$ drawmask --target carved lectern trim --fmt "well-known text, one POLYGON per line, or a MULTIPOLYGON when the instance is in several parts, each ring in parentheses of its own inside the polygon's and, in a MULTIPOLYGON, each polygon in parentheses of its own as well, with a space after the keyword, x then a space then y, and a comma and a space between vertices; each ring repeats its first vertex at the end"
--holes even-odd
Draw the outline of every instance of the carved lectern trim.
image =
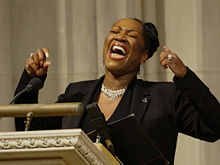
POLYGON ((83 139, 79 138, 78 136, 74 137, 69 136, 67 137, 45 137, 35 138, 37 137, 29 138, 31 137, 25 138, 16 138, 0 139, 0 150, 4 150, 21 149, 27 149, 46 148, 51 148, 56 147, 54 148, 65 147, 75 147, 78 152, 81 153, 84 158, 91 164, 98 165, 102 165, 103 163, 91 150, 89 146, 85 143, 84 143, 83 139))
POLYGON ((0 149, 22 149, 41 148, 58 147, 66 147, 73 146, 76 144, 78 137, 50 137, 48 138, 25 138, 7 139, 1 139, 0 142, 0 149))

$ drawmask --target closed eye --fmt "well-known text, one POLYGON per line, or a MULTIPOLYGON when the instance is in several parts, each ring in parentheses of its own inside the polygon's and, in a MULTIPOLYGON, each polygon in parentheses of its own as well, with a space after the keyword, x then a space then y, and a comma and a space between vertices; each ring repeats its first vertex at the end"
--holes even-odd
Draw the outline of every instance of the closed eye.
POLYGON ((128 32, 128 36, 134 38, 138 38, 138 36, 137 32, 136 32, 133 30, 129 30, 128 32))
POLYGON ((110 32, 115 34, 119 33, 119 31, 111 30, 110 32))
POLYGON ((138 37, 134 35, 129 34, 128 36, 134 38, 136 38, 137 40, 138 37))

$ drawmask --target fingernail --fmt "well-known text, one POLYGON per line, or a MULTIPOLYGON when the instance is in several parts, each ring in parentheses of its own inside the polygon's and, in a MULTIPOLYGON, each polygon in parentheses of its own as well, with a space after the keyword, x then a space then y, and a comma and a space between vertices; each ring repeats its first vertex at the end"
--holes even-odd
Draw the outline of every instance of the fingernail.
POLYGON ((51 64, 51 62, 49 61, 47 61, 48 66, 52 65, 51 64))
POLYGON ((43 65, 43 61, 40 61, 40 67, 44 66, 43 65))
POLYGON ((49 52, 45 52, 46 58, 50 57, 49 56, 49 52))

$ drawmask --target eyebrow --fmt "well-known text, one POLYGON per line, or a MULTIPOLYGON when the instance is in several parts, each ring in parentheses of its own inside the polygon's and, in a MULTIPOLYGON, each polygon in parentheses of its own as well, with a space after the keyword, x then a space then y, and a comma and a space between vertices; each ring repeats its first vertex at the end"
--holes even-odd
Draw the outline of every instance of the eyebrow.
MULTIPOLYGON (((132 29, 128 29, 127 32, 135 32, 139 33, 139 32, 132 29)), ((114 26, 117 27, 121 30, 122 30, 122 27, 120 26, 114 26)))

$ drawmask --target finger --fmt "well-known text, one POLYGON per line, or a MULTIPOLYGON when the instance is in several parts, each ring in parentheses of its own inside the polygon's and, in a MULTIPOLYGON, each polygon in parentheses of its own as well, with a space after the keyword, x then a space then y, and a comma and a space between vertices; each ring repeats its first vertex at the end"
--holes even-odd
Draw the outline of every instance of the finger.
POLYGON ((166 44, 165 46, 164 44, 163 49, 167 48, 166 44))
POLYGON ((43 66, 43 68, 47 68, 46 67, 48 68, 51 64, 51 62, 50 61, 46 61, 43 66))
POLYGON ((47 73, 48 69, 48 67, 52 64, 50 63, 52 62, 48 61, 44 63, 43 70, 44 73, 47 73))
POLYGON ((29 65, 27 65, 26 68, 27 73, 32 77, 35 75, 33 70, 31 66, 29 65))
POLYGON ((43 64, 46 60, 46 58, 42 50, 40 49, 38 49, 37 52, 39 56, 39 68, 44 66, 43 65, 43 64))
POLYGON ((171 54, 166 55, 166 58, 163 60, 162 65, 167 65, 167 67, 169 67, 173 72, 173 68, 175 68, 175 67, 178 63, 179 59, 177 55, 175 53, 171 53, 171 54), (171 55, 171 58, 170 58, 167 56, 171 55))
POLYGON ((39 64, 41 69, 43 67, 44 61, 40 60, 40 63, 39 64))
POLYGON ((174 58, 178 58, 176 53, 174 53, 169 50, 170 51, 165 51, 161 52, 160 57, 161 55, 161 59, 162 57, 165 58, 170 59, 170 60, 174 58), (171 54, 171 58, 169 57, 171 54))
POLYGON ((164 51, 163 51, 166 55, 171 54, 172 54, 172 52, 168 47, 164 46, 163 49, 164 47, 164 51))
POLYGON ((46 57, 48 58, 50 55, 49 49, 45 48, 43 48, 43 51, 46 57))
POLYGON ((166 48, 163 50, 169 53, 172 51, 168 48, 166 48))
POLYGON ((167 66, 166 62, 163 61, 161 65, 164 69, 168 69, 168 64, 167 66))
POLYGON ((167 54, 166 57, 169 61, 170 63, 174 63, 173 62, 178 60, 178 56, 174 53, 169 53, 171 54, 167 54))
POLYGON ((38 68, 38 64, 37 66, 33 59, 29 61, 28 64, 32 69, 34 73, 35 71, 35 74, 38 68))
POLYGON ((161 52, 160 55, 160 63, 168 56, 163 52, 161 52))
POLYGON ((164 51, 170 51, 170 49, 166 46, 162 47, 164 48, 164 51))
POLYGON ((39 60, 42 61, 46 60, 46 57, 42 49, 38 49, 38 51, 37 51, 39 55, 39 60))
POLYGON ((43 68, 39 68, 36 72, 36 73, 37 76, 41 76, 45 74, 44 69, 43 68))
POLYGON ((46 72, 47 74, 48 68, 51 64, 51 62, 49 61, 45 61, 47 62, 43 63, 43 66, 36 71, 36 75, 39 76, 41 76, 45 74, 46 72))
POLYGON ((39 55, 36 51, 36 54, 35 52, 33 56, 31 56, 31 57, 36 65, 38 66, 40 61, 39 60, 39 55))
POLYGON ((161 52, 160 57, 160 62, 161 66, 165 69, 167 69, 167 66, 166 65, 162 65, 163 61, 167 58, 166 54, 163 52, 161 52))
POLYGON ((48 65, 47 67, 42 68, 44 73, 47 73, 48 69, 48 65))
POLYGON ((164 59, 161 64, 163 67, 163 68, 167 69, 170 64, 170 60, 166 59, 164 59))
POLYGON ((160 62, 162 66, 166 69, 169 67, 170 69, 171 65, 175 64, 175 62, 176 62, 178 58, 176 54, 174 53, 170 53, 168 54, 164 52, 161 53, 161 58, 160 59, 161 61, 160 62), (172 57, 169 57, 170 56, 172 57))
POLYGON ((29 58, 26 63, 25 68, 25 69, 30 76, 34 76, 34 72, 32 68, 29 64, 29 61, 33 59, 29 58))

